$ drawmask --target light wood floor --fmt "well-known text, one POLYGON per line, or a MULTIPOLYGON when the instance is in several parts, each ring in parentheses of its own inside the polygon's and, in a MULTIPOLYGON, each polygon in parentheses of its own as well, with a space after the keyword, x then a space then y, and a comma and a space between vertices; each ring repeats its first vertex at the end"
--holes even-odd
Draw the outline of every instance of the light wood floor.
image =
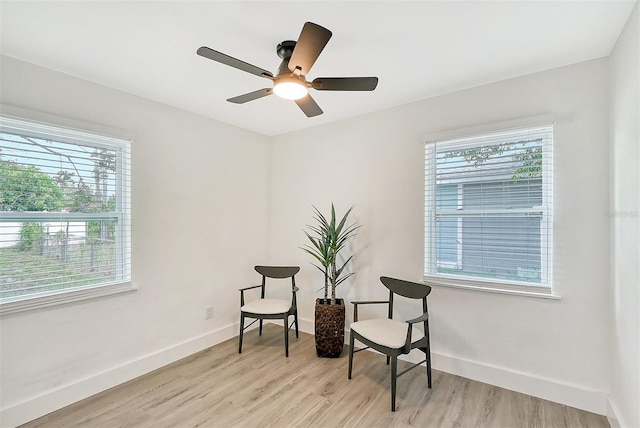
MULTIPOLYGON (((242 354, 237 354, 237 339, 232 339, 153 372, 28 423, 24 427, 349 427, 393 427, 397 426, 438 427, 609 427, 605 417, 434 370, 432 390, 427 389, 425 368, 417 368, 398 379, 397 412, 390 412, 390 375, 384 356, 365 351, 355 355, 353 379, 347 380, 348 353, 346 348, 339 359, 324 359, 316 357, 313 336, 302 333, 297 341, 291 332, 289 359, 284 357, 282 329, 274 325, 266 325, 262 338, 254 330, 246 334, 242 354)), ((399 362, 399 371, 407 363, 399 362)))

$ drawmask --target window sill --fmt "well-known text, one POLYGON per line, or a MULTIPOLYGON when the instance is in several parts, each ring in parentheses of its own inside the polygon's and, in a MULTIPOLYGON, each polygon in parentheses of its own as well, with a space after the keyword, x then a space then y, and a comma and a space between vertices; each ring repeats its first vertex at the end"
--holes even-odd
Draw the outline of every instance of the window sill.
POLYGON ((428 285, 441 287, 461 289, 474 291, 494 293, 557 300, 561 299, 560 295, 554 294, 552 289, 546 287, 526 285, 520 285, 500 282, 476 281, 456 278, 435 276, 424 276, 423 281, 428 285))
POLYGON ((5 299, 0 303, 0 315, 14 314, 19 312, 40 309, 75 302, 107 296, 116 294, 134 292, 138 288, 133 286, 131 282, 119 282, 97 286, 92 286, 80 287, 69 290, 64 290, 53 293, 40 293, 5 299))

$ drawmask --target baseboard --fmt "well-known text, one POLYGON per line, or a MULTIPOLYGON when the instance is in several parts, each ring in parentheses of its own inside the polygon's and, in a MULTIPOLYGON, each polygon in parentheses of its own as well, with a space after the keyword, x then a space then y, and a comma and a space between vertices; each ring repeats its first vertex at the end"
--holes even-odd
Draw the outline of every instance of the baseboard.
POLYGON ((315 335, 315 325, 314 321, 306 319, 300 318, 299 319, 299 330, 303 332, 308 334, 315 335))
MULTIPOLYGON (((547 400, 584 410, 602 415, 607 415, 608 405, 608 395, 601 391, 591 390, 579 385, 575 385, 536 375, 505 368, 477 362, 435 352, 432 352, 432 365, 434 369, 464 377, 547 400)), ((420 361, 418 354, 409 354, 407 360, 414 362, 420 361)))
MULTIPOLYGON (((587 389, 581 386, 561 382, 548 378, 505 368, 468 360, 432 351, 432 367, 437 370, 511 390, 602 415, 609 415, 610 400, 607 394, 603 392, 587 389)), ((415 363, 422 361, 425 355, 415 349, 411 354, 401 356, 400 359, 415 363)), ((349 330, 345 329, 345 343, 348 343, 349 330)), ((617 426, 612 424, 612 428, 617 426)))
POLYGON ((622 419, 617 407, 612 397, 609 394, 607 404, 608 405, 606 414, 609 424, 611 428, 619 428, 628 427, 631 425, 626 425, 622 419))
MULTIPOLYGON (((609 395, 604 392, 589 389, 579 385, 575 385, 528 373, 459 358, 441 353, 432 352, 432 365, 434 369, 536 397, 606 416, 612 428, 620 428, 625 426, 620 419, 615 404, 609 395)), ((300 330, 310 334, 314 334, 314 321, 300 318, 300 330)), ((415 363, 422 361, 424 355, 417 351, 413 352, 400 358, 415 363)), ((345 344, 349 342, 349 329, 345 329, 345 344)))
MULTIPOLYGON (((15 427, 98 393, 145 374, 219 343, 237 336, 238 324, 233 324, 141 357, 97 374, 57 388, 9 407, 0 409, 0 424, 2 428, 15 427)), ((612 399, 605 393, 586 389, 580 386, 555 381, 547 378, 433 352, 432 357, 432 365, 434 369, 559 403, 607 416, 612 428, 624 427, 612 399)), ((314 335, 314 321, 299 318, 299 331, 314 335)), ((418 363, 420 355, 411 353, 402 359, 418 363)), ((348 342, 349 331, 345 330, 345 342, 348 342)))
POLYGON ((93 395, 155 370, 238 335, 239 324, 236 323, 202 335, 122 364, 105 371, 46 392, 42 394, 6 408, 0 409, 0 427, 5 428, 18 426, 93 395))

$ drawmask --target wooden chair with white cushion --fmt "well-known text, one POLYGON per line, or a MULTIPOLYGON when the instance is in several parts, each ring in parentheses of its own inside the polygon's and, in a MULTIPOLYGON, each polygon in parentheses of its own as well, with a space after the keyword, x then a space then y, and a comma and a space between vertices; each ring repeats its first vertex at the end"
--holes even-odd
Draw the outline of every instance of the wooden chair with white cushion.
POLYGON ((395 412, 396 404, 396 382, 398 377, 412 369, 417 367, 426 362, 426 366, 428 387, 431 388, 431 364, 428 317, 427 297, 431 291, 431 287, 425 284, 406 281, 382 276, 380 280, 389 290, 389 299, 381 301, 354 301, 354 321, 350 326, 350 343, 348 377, 352 379, 353 354, 371 347, 387 356, 387 364, 391 363, 391 410, 395 412), (422 299, 422 315, 404 322, 393 320, 394 293, 410 299, 422 299), (388 317, 358 321, 358 306, 366 304, 388 304, 388 317), (418 349, 425 353, 425 360, 413 365, 409 369, 397 374, 397 359, 399 355, 407 354, 413 349, 418 349), (365 348, 354 350, 354 343, 356 339, 366 345, 365 348), (423 332, 413 326, 420 323, 423 327, 423 332))
POLYGON ((288 357, 289 330, 295 323, 295 328, 296 338, 298 338, 298 322, 296 293, 298 289, 295 284, 295 275, 301 269, 297 266, 255 266, 255 270, 262 276, 262 284, 240 289, 241 297, 241 316, 239 342, 239 353, 242 353, 243 331, 259 320, 259 335, 262 335, 263 324, 263 320, 268 319, 282 319, 284 323, 285 355, 288 357), (271 299, 265 298, 266 278, 275 279, 291 279, 291 299, 271 299), (245 290, 261 288, 260 298, 245 303, 245 290), (251 318, 255 319, 252 323, 245 327, 244 324, 245 318, 251 318), (291 325, 289 325, 289 318, 292 315, 294 319, 291 325))

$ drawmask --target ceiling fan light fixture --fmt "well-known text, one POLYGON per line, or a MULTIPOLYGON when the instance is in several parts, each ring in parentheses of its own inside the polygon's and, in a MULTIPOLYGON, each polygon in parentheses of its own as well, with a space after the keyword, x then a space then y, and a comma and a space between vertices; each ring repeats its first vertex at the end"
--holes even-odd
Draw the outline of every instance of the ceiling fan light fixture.
POLYGON ((297 41, 286 40, 276 46, 276 52, 281 62, 275 75, 269 71, 202 45, 197 51, 198 55, 247 73, 270 80, 272 86, 227 99, 227 101, 236 104, 242 104, 274 94, 284 99, 293 100, 307 117, 314 117, 324 113, 309 93, 309 89, 324 91, 372 91, 377 87, 378 77, 319 77, 310 82, 305 79, 311 68, 318 58, 332 35, 331 31, 317 24, 310 22, 305 22, 297 41))
POLYGON ((308 94, 308 91, 306 86, 299 78, 295 77, 280 77, 276 79, 276 81, 273 90, 275 94, 282 98, 290 100, 296 100, 302 98, 308 94))

